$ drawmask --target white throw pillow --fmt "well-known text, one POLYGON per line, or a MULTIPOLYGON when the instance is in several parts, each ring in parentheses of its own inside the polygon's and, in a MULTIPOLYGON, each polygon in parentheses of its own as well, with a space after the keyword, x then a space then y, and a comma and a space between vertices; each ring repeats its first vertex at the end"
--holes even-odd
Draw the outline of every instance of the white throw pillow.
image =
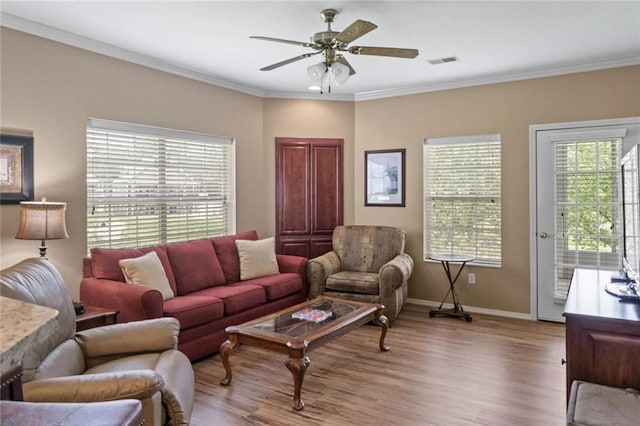
POLYGON ((235 240, 240 262, 240 279, 243 280, 265 276, 279 274, 279 269, 275 252, 275 241, 273 237, 260 240, 235 240))
POLYGON ((158 290, 162 295, 164 301, 175 296, 171 288, 167 277, 161 262, 156 252, 152 251, 137 258, 123 259, 119 260, 119 264, 124 275, 127 283, 137 285, 143 285, 158 290))

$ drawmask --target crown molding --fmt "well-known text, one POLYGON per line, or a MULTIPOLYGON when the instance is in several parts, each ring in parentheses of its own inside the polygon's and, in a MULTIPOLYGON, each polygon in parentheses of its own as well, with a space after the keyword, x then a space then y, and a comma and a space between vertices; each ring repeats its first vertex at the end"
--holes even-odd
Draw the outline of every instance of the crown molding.
POLYGON ((482 76, 477 78, 453 80, 428 84, 370 91, 352 94, 328 94, 322 95, 318 93, 267 91, 263 89, 229 81, 207 73, 172 64, 147 55, 142 55, 129 50, 81 36, 9 14, 0 11, 0 26, 6 27, 104 55, 169 73, 209 84, 263 98, 300 99, 331 101, 347 101, 356 102, 461 88, 539 78, 637 65, 640 65, 640 56, 636 56, 595 61, 529 71, 520 71, 482 76))
POLYGON ((317 92, 285 92, 267 91, 263 94, 265 98, 297 99, 328 101, 347 101, 352 102, 355 100, 355 96, 351 94, 321 94, 317 92))
POLYGON ((632 56, 630 57, 613 59, 575 64, 529 71, 488 75, 472 79, 454 80, 425 85, 404 87, 391 89, 356 93, 354 97, 355 101, 361 101, 416 94, 446 90, 500 83, 549 77, 623 67, 630 66, 640 65, 640 56, 632 56))

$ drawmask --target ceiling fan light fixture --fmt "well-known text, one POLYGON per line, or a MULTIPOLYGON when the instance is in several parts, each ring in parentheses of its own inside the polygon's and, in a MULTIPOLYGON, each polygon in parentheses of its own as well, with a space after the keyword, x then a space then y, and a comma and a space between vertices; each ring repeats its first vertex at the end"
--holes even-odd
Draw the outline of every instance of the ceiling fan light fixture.
POLYGON ((339 62, 334 62, 331 66, 332 73, 337 83, 341 85, 345 83, 349 79, 350 75, 350 71, 349 67, 339 62))
POLYGON ((367 55, 404 58, 415 58, 419 53, 417 49, 398 48, 374 46, 349 46, 350 43, 377 28, 375 24, 364 20, 358 19, 341 31, 334 31, 331 27, 338 13, 336 9, 326 9, 321 12, 321 16, 327 25, 326 31, 317 32, 312 35, 309 42, 305 42, 262 36, 249 36, 253 39, 296 45, 314 49, 312 51, 260 68, 261 71, 268 71, 323 53, 324 61, 308 67, 307 72, 312 84, 308 90, 315 90, 320 86, 320 93, 331 93, 331 84, 342 85, 356 72, 341 52, 346 52, 357 55, 367 55))
POLYGON ((310 79, 314 86, 320 86, 323 76, 326 74, 327 68, 326 64, 323 62, 321 62, 310 66, 307 68, 307 72, 310 79))
POLYGON ((331 93, 331 68, 325 65, 325 71, 322 75, 320 85, 321 89, 320 94, 327 93, 331 93))

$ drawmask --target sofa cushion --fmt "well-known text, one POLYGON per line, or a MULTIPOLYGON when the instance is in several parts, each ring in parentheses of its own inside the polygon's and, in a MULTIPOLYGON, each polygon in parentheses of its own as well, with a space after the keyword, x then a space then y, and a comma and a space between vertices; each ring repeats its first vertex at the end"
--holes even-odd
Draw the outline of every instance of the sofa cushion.
POLYGON ((245 280, 278 274, 279 270, 275 250, 275 239, 273 237, 261 240, 235 240, 238 253, 240 265, 240 280, 245 280))
POLYGON ((377 295, 379 294, 379 274, 375 273, 343 271, 331 275, 327 278, 325 288, 329 290, 335 291, 355 293, 377 295))
POLYGON ((120 259, 119 263, 127 284, 142 285, 157 290, 162 294, 163 300, 174 298, 174 293, 171 288, 159 258, 154 250, 139 257, 128 259, 120 259))
POLYGON ((217 285, 221 285, 225 284, 225 277, 213 247, 211 239, 200 239, 191 241, 171 243, 166 245, 167 254, 174 274, 178 295, 185 295, 193 292, 199 290, 217 285))
MULTIPOLYGON (((122 358, 118 358, 101 363, 93 367, 87 369, 84 373, 86 375, 106 373, 117 373, 130 370, 155 370, 155 367, 162 355, 162 352, 153 352, 155 353, 133 354, 122 358)), ((146 385, 153 386, 152 382, 150 382, 146 385)), ((160 388, 155 390, 160 390, 162 386, 160 388)))
POLYGON ((224 315, 229 316, 247 310, 266 303, 266 292, 261 286, 243 283, 236 283, 231 285, 219 286, 202 290, 194 294, 199 296, 214 297, 222 300, 224 304, 224 315))
POLYGON ((167 253, 165 246, 159 245, 140 248, 126 249, 92 248, 90 251, 94 277, 100 279, 105 279, 126 282, 118 261, 124 259, 139 257, 151 251, 155 251, 159 257, 172 290, 175 294, 177 293, 175 279, 167 253))
POLYGON ((281 274, 258 278, 250 280, 244 281, 245 284, 249 284, 258 285, 264 288, 268 301, 276 300, 294 293, 298 292, 303 288, 302 279, 299 274, 291 273, 281 273, 281 274))
POLYGON ((232 283, 240 281, 240 263, 237 248, 235 242, 237 240, 257 240, 258 238, 257 232, 254 230, 233 235, 213 238, 213 243, 215 251, 224 273, 225 277, 227 283, 232 283))
POLYGON ((201 296, 193 295, 180 296, 166 301, 163 305, 164 316, 168 316, 173 317, 179 320, 181 330, 186 329, 210 322, 223 317, 224 315, 224 305, 221 299, 209 296, 201 296))
POLYGON ((85 355, 82 350, 82 347, 73 339, 67 339, 57 346, 50 352, 45 357, 36 370, 32 378, 34 380, 41 380, 56 377, 72 376, 82 374, 86 369, 85 355))

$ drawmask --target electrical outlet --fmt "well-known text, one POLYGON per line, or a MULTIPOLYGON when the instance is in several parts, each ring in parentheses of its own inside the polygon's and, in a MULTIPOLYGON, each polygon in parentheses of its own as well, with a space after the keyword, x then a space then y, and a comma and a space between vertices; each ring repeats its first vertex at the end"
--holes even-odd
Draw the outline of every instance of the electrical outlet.
POLYGON ((475 273, 468 273, 468 283, 471 284, 476 284, 476 278, 475 273))

